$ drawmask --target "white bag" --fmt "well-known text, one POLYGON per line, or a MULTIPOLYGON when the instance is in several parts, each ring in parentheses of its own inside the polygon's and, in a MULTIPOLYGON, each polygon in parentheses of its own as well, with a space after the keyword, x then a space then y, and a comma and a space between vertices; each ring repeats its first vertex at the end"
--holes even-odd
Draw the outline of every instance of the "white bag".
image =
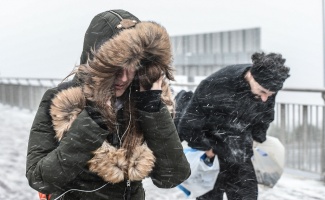
POLYGON ((285 155, 285 149, 281 142, 276 138, 268 135, 266 141, 262 143, 254 142, 253 148, 254 154, 252 158, 252 162, 254 167, 258 183, 272 188, 277 182, 280 178, 282 174, 284 169, 285 155))
POLYGON ((218 158, 216 155, 213 162, 209 167, 204 161, 206 155, 204 151, 197 150, 190 147, 185 147, 184 150, 185 155, 190 165, 191 170, 191 174, 189 178, 177 187, 184 192, 187 197, 191 198, 195 198, 201 196, 206 193, 213 189, 219 172, 219 165, 218 158))

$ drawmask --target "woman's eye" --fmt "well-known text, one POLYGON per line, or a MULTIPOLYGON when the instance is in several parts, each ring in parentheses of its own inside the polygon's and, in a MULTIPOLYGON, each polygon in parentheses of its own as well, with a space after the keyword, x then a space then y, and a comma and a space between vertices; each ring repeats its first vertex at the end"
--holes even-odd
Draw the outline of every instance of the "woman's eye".
POLYGON ((118 71, 116 74, 117 76, 121 76, 123 72, 122 71, 118 71))

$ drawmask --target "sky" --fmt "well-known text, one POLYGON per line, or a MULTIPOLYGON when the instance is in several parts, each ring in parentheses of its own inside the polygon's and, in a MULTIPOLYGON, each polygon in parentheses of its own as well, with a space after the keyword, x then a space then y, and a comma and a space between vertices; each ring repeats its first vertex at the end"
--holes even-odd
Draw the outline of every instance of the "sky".
MULTIPOLYGON (((281 53, 287 60, 286 64, 291 68, 291 76, 285 83, 285 87, 320 88, 324 86, 323 53, 323 41, 322 0, 205 0, 201 1, 187 0, 167 0, 161 1, 139 0, 135 1, 127 0, 110 1, 106 0, 58 0, 54 1, 44 0, 0 0, 0 77, 20 77, 63 78, 70 73, 74 66, 78 65, 81 52, 84 34, 92 18, 100 12, 112 9, 126 9, 142 20, 148 20, 155 21, 165 26, 171 36, 243 29, 261 27, 261 49, 266 52, 272 52, 281 53)), ((311 102, 315 104, 324 104, 319 94, 310 94, 299 102, 311 102)), ((295 92, 284 95, 279 95, 280 100, 293 102, 297 99, 295 92)))
MULTIPOLYGON (((37 192, 30 187, 25 176, 25 167, 29 132, 35 113, 25 110, 21 110, 17 108, 12 108, 0 104, 0 153, 0 199, 13 200, 38 200, 37 192)), ((287 168, 285 168, 284 172, 274 188, 270 188, 259 185, 259 196, 258 200, 316 200, 325 200, 325 187, 324 182, 320 181, 320 175, 287 168)), ((194 200, 196 199, 187 199, 182 191, 176 188, 166 190, 155 187, 150 179, 145 179, 143 183, 146 193, 146 200, 194 200)))

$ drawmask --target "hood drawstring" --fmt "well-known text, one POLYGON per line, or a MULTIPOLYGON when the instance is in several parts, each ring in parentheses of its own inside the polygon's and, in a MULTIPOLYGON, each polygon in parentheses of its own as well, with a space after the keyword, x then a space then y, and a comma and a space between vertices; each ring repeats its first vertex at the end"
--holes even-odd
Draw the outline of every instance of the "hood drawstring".
POLYGON ((138 23, 136 20, 126 19, 125 20, 122 16, 115 12, 111 10, 109 11, 107 11, 113 14, 118 17, 121 21, 120 20, 120 24, 118 24, 116 28, 121 29, 125 28, 125 29, 133 27, 138 23))

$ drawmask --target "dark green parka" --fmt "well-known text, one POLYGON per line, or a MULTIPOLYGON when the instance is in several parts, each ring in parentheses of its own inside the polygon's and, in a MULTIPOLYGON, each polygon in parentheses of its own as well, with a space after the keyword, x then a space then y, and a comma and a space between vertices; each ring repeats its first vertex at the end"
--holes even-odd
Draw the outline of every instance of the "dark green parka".
MULTIPOLYGON (((114 158, 109 158, 112 152, 121 150, 119 144, 116 143, 116 137, 104 126, 99 112, 91 103, 88 91, 85 87, 84 80, 77 74, 73 80, 46 91, 42 99, 31 129, 28 148, 26 175, 31 187, 44 194, 52 194, 51 200, 67 192, 62 199, 125 199, 126 195, 130 195, 131 199, 145 199, 144 192, 141 181, 145 175, 150 176, 154 184, 160 188, 168 188, 175 187, 186 179, 190 173, 190 168, 185 156, 175 127, 170 112, 165 104, 159 98, 164 99, 165 92, 151 92, 151 96, 159 96, 157 111, 153 111, 144 107, 139 106, 137 110, 136 119, 140 126, 143 134, 144 143, 131 153, 138 154, 138 157, 126 159, 118 153, 114 154, 114 158), (131 181, 131 185, 127 188, 127 183, 122 174, 112 174, 111 170, 104 171, 113 162, 113 168, 125 168, 131 181), (53 114, 54 108, 60 109, 59 113, 53 114), (143 169, 147 167, 154 167, 147 170, 143 169), (113 182, 107 180, 122 180, 113 182), (107 158, 115 161, 106 161, 107 158)), ((154 23, 144 25, 130 13, 122 10, 106 11, 98 15, 93 19, 86 33, 83 53, 81 59, 82 64, 86 62, 90 47, 96 46, 95 44, 110 40, 108 45, 99 45, 95 48, 100 49, 95 60, 91 57, 89 63, 99 67, 104 59, 113 66, 134 65, 138 64, 142 58, 152 52, 157 56, 155 60, 163 59, 162 63, 169 63, 164 56, 165 47, 158 42, 165 40, 161 37, 160 26, 154 23), (131 26, 129 33, 119 30, 118 26, 122 19, 136 20, 137 24, 121 24, 127 28, 131 26), (140 41, 143 39, 142 43, 131 46, 136 41, 140 41), (147 48, 146 42, 150 43, 152 48, 147 48), (149 27, 147 31, 143 29, 149 27)), ((117 113, 117 119, 122 127, 122 131, 126 129, 125 121, 120 113, 124 111, 122 107, 117 113)), ((87 63, 84 68, 89 68, 87 63)), ((138 96, 143 97, 138 91, 138 96)), ((101 95, 100 93, 92 96, 101 95)))

